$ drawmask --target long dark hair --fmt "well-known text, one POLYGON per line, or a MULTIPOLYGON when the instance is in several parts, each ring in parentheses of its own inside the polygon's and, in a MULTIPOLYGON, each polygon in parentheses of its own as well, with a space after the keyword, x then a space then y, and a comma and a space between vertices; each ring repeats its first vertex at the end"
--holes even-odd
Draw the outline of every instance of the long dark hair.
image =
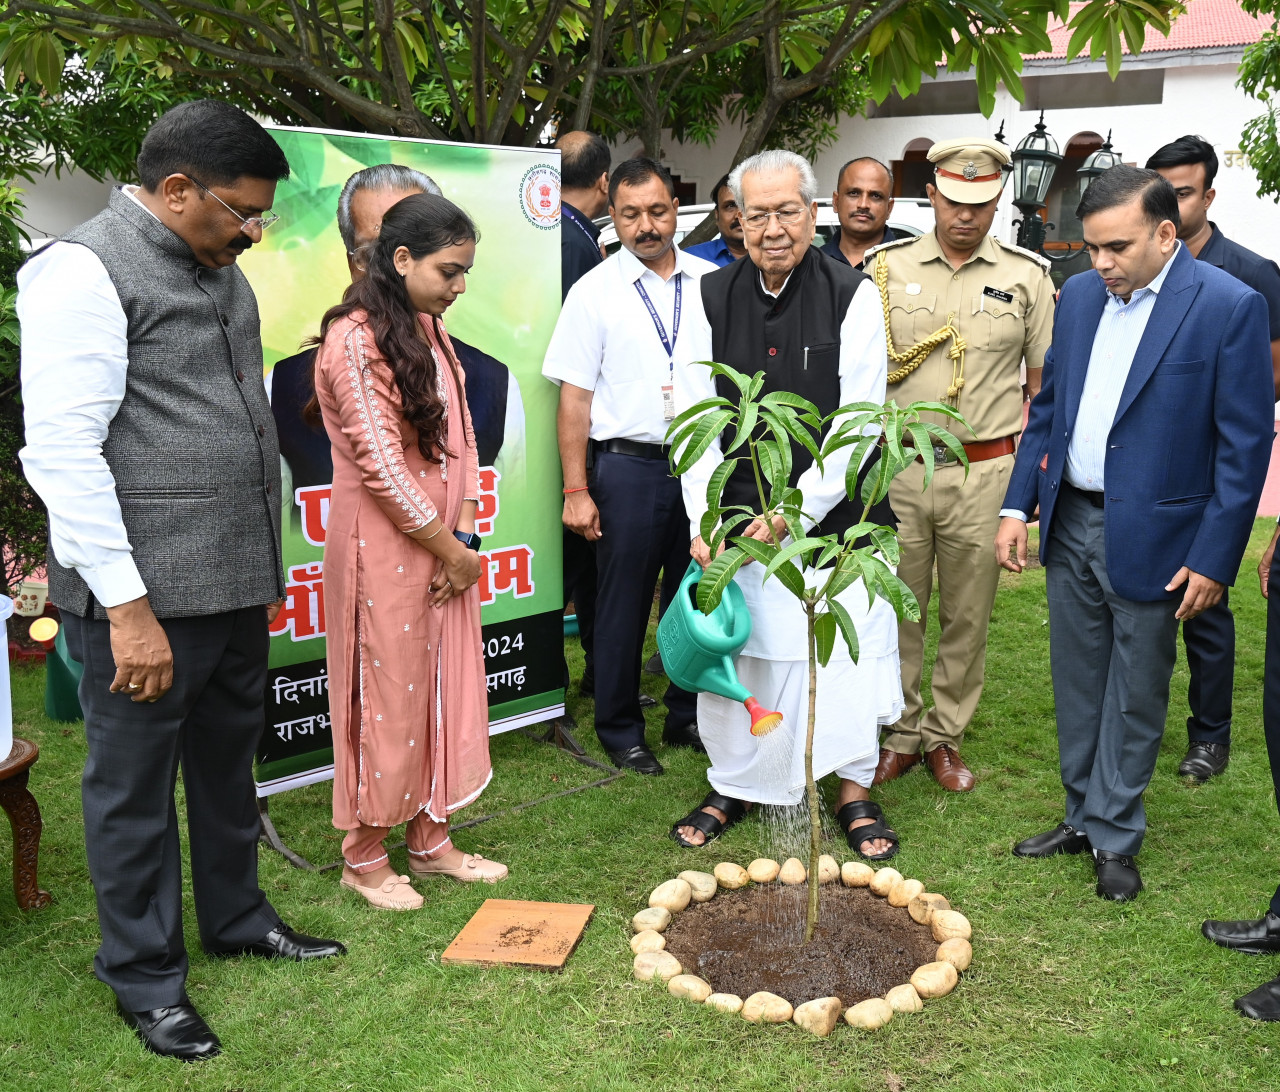
MULTIPOLYGON (((391 369, 400 392, 404 418, 418 430, 418 448, 426 459, 449 453, 444 445, 445 408, 437 392, 437 365, 429 346, 420 334, 419 318, 392 258, 402 245, 417 260, 450 246, 479 241, 479 234, 472 220, 462 209, 440 195, 421 193, 405 197, 385 213, 377 243, 373 248, 365 277, 353 283, 344 294, 343 301, 324 314, 316 343, 322 341, 333 323, 357 311, 364 311, 379 353, 391 369)), ((319 407, 313 395, 306 414, 314 416, 319 407)), ((458 379, 457 363, 445 347, 451 368, 458 379)), ((439 333, 438 319, 432 322, 439 333)))

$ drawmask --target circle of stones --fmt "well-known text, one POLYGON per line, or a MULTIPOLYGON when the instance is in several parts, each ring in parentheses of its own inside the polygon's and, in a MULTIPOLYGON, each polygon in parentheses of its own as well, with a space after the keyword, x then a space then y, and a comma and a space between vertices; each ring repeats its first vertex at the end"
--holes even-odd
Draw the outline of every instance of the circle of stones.
POLYGON ((839 863, 825 854, 820 860, 820 883, 839 882, 848 887, 864 887, 910 915, 919 924, 928 925, 939 946, 935 961, 918 967, 907 982, 890 989, 883 998, 871 998, 845 1009, 837 997, 817 998, 793 1007, 784 998, 763 991, 746 998, 715 992, 706 980, 685 972, 678 960, 665 950, 665 933, 675 914, 693 904, 711 901, 720 891, 776 882, 791 885, 805 884, 808 875, 802 862, 792 857, 782 864, 761 857, 745 868, 732 862, 719 862, 710 873, 689 869, 654 889, 647 908, 632 917, 633 974, 639 980, 664 982, 672 996, 706 1004, 726 1012, 739 1012, 749 1021, 763 1023, 793 1022, 818 1035, 828 1036, 842 1017, 848 1025, 874 1031, 897 1015, 922 1010, 924 1001, 949 994, 972 961, 971 924, 942 896, 926 891, 923 882, 904 877, 895 868, 874 869, 859 861, 839 863))

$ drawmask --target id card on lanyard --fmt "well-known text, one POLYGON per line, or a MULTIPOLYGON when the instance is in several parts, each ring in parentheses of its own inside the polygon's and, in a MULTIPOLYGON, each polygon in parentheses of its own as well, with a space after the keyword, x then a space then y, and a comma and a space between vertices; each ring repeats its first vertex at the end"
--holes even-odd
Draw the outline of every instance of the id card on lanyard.
POLYGON ((668 382, 661 387, 664 420, 671 421, 675 416, 673 376, 674 372, 674 345, 678 336, 682 306, 682 278, 678 269, 675 274, 675 298, 672 331, 669 339, 665 328, 649 296, 639 279, 633 282, 647 309, 669 359, 669 373, 668 382))

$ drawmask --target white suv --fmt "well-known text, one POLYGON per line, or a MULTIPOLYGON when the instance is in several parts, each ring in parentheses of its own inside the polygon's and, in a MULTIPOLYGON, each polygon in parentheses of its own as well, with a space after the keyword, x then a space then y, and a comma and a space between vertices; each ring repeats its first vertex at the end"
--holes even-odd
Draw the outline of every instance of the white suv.
MULTIPOLYGON (((926 198, 898 197, 887 225, 899 234, 920 235, 934 227, 933 210, 926 198)), ((838 218, 828 197, 818 200, 818 216, 814 241, 814 245, 819 247, 838 232, 838 218)), ((714 208, 711 203, 681 207, 677 212, 676 243, 697 227, 714 208)), ((610 254, 617 249, 618 241, 611 219, 605 216, 594 221, 601 229, 600 242, 610 254)))

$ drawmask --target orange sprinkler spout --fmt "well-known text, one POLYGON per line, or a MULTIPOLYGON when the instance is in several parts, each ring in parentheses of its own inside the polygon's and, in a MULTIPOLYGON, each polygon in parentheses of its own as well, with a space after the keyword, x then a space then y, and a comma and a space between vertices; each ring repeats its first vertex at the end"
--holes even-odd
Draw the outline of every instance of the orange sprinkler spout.
POLYGON ((751 734, 755 736, 763 736, 771 732, 782 723, 783 717, 780 712, 768 710, 761 705, 754 696, 746 698, 744 704, 751 717, 751 734))

